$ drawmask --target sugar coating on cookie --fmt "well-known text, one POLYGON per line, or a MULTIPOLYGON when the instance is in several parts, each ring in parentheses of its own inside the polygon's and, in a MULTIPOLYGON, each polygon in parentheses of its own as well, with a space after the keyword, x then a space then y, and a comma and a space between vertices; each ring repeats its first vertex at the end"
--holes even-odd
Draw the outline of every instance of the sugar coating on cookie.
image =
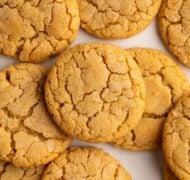
POLYGON ((0 2, 0 52, 4 54, 18 59, 25 62, 37 62, 47 60, 51 56, 56 54, 60 52, 71 44, 75 37, 80 23, 79 13, 77 4, 75 0, 4 0, 0 2))
POLYGON ((190 15, 189 11, 190 7, 190 1, 188 0, 177 0, 179 1, 173 0, 163 0, 163 1, 159 15, 159 21, 160 31, 164 41, 167 45, 168 47, 181 62, 190 67, 190 15))
POLYGON ((35 168, 19 168, 11 164, 4 161, 0 160, 0 179, 3 180, 40 180, 41 177, 44 169, 45 168, 44 166, 40 166, 35 168))
POLYGON ((151 150, 159 147, 161 142, 163 124, 166 118, 169 111, 173 106, 177 102, 184 92, 188 91, 190 87, 186 76, 173 60, 161 52, 156 50, 143 48, 133 48, 126 51, 131 54, 139 66, 142 72, 143 78, 145 82, 146 91, 145 106, 145 110, 142 119, 134 129, 124 137, 119 139, 114 142, 117 146, 127 149, 136 150, 151 150))
POLYGON ((43 87, 47 72, 44 68, 38 65, 30 64, 18 64, 9 67, 0 72, 0 159, 10 162, 19 167, 33 167, 48 163, 55 158, 67 148, 70 143, 70 139, 63 134, 57 127, 48 113, 46 107, 45 102, 43 96, 43 87))
POLYGON ((117 39, 129 37, 134 35, 140 32, 146 28, 151 22, 156 15, 158 11, 161 4, 161 0, 77 0, 78 2, 80 14, 81 23, 81 27, 89 33, 93 35, 97 36, 101 38, 112 39, 117 39))
POLYGON ((135 62, 129 54, 125 50, 110 44, 97 44, 85 44, 77 46, 66 51, 59 57, 56 63, 48 75, 45 87, 45 97, 50 113, 54 116, 54 120, 61 129, 69 135, 86 141, 95 142, 109 142, 116 138, 123 136, 133 128, 141 118, 144 109, 145 99, 145 89, 144 84, 140 70, 135 62))
POLYGON ((168 116, 165 125, 164 123, 163 136, 163 151, 165 159, 168 165, 175 175, 180 179, 186 179, 184 180, 190 179, 190 159, 189 155, 190 149, 190 100, 190 94, 187 94, 181 99, 171 111, 168 116))
POLYGON ((52 180, 61 179, 68 180, 72 179, 81 180, 85 179, 104 180, 132 180, 132 179, 128 173, 120 163, 115 159, 107 153, 100 149, 84 147, 80 148, 71 148, 67 150, 60 156, 52 162, 49 165, 45 171, 43 175, 42 180, 52 180))
POLYGON ((166 164, 163 171, 163 176, 164 180, 179 180, 173 173, 166 164))

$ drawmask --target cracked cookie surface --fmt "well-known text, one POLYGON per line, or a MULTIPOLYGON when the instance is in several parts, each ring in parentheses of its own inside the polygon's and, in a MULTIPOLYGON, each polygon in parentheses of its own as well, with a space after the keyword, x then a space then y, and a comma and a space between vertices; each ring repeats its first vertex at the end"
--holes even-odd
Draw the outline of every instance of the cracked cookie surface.
POLYGON ((29 169, 23 168, 19 168, 11 164, 4 161, 0 160, 0 179, 3 180, 40 180, 41 177, 44 169, 45 168, 44 166, 40 166, 36 168, 27 168, 29 169))
POLYGON ((4 0, 0 2, 0 52, 4 54, 18 59, 25 62, 37 62, 46 60, 50 57, 57 54, 70 45, 74 39, 77 33, 79 27, 80 21, 78 8, 77 4, 75 0, 4 0))
POLYGON ((49 164, 43 175, 42 180, 54 180, 61 179, 68 180, 72 179, 79 180, 133 180, 132 179, 128 173, 120 163, 115 159, 107 153, 100 149, 93 148, 87 147, 83 147, 79 148, 69 148, 71 149, 65 151, 62 155, 49 164))
POLYGON ((79 5, 80 16, 81 22, 81 27, 89 33, 96 36, 101 38, 112 39, 117 39, 129 37, 135 35, 143 30, 149 25, 156 15, 158 11, 161 4, 161 0, 77 0, 79 5))
POLYGON ((35 167, 49 162, 55 158, 67 148, 71 140, 62 133, 54 123, 46 108, 45 102, 43 96, 43 87, 47 73, 47 71, 42 67, 38 65, 30 64, 19 64, 8 67, 0 72, 0 159, 11 162, 18 167, 35 167))
POLYGON ((168 116, 165 125, 164 123, 163 136, 163 151, 165 159, 168 165, 173 172, 176 176, 177 177, 182 180, 186 180, 190 179, 190 158, 189 154, 190 150, 190 94, 188 94, 181 98, 180 100, 176 105, 171 111, 168 116))
POLYGON ((179 180, 173 173, 166 164, 163 171, 163 176, 164 180, 179 180))
POLYGON ((159 147, 161 142, 162 130, 163 124, 166 118, 169 111, 173 106, 177 102, 184 92, 190 90, 188 81, 185 75, 175 62, 161 52, 156 50, 151 49, 139 48, 136 48, 127 50, 138 64, 142 72, 143 78, 145 82, 146 91, 145 106, 145 110, 143 114, 142 120, 140 120, 137 126, 129 133, 125 136, 113 142, 118 146, 126 149, 137 150, 150 150, 155 149, 159 147))
POLYGON ((160 30, 162 37, 164 41, 168 47, 180 61, 189 67, 190 67, 190 15, 189 11, 190 7, 190 0, 177 0, 179 1, 173 0, 163 0, 159 15, 159 22, 160 30))
POLYGON ((67 134, 73 137, 90 142, 110 142, 124 135, 134 127, 141 118, 144 110, 145 98, 145 91, 144 82, 139 68, 133 59, 125 50, 110 44, 97 44, 85 44, 77 46, 66 51, 61 55, 47 77, 45 88, 45 97, 49 110, 58 126, 67 134))

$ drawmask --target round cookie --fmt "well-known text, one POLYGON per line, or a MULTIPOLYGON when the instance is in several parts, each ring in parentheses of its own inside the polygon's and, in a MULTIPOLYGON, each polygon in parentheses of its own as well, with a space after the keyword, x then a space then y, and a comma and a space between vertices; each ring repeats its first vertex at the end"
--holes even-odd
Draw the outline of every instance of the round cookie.
POLYGON ((173 173, 166 164, 163 171, 163 176, 164 180, 179 180, 173 173))
POLYGON ((129 133, 125 136, 121 138, 114 141, 114 144, 120 147, 131 150, 151 150, 155 149, 159 147, 161 142, 162 130, 163 124, 166 118, 169 111, 182 95, 184 92, 189 90, 189 84, 187 79, 185 75, 175 62, 167 56, 161 52, 156 50, 143 48, 135 48, 127 50, 135 60, 141 69, 142 73, 145 83, 146 90, 145 109, 142 119, 134 129, 129 133))
POLYGON ((36 168, 32 168, 26 169, 26 168, 24 169, 16 167, 13 165, 4 161, 1 161, 0 159, 0 179, 3 180, 40 180, 41 177, 44 169, 45 168, 44 166, 40 166, 36 168))
POLYGON ((30 64, 19 64, 11 66, 7 68, 0 72, 0 159, 11 162, 18 167, 35 167, 49 162, 55 158, 67 148, 71 140, 62 133, 54 123, 47 111, 43 95, 43 88, 47 72, 44 68, 38 65, 30 64))
POLYGON ((152 21, 156 15, 159 9, 162 0, 104 0, 77 0, 79 5, 79 9, 81 22, 81 27, 86 31, 91 34, 101 38, 112 39, 117 39, 129 37, 134 35, 144 30, 152 21))
POLYGON ((110 44, 99 44, 94 43, 90 44, 85 44, 77 46, 66 51, 61 55, 47 77, 45 88, 45 98, 50 112, 53 116, 56 123, 64 132, 72 137, 78 138, 85 141, 92 142, 110 142, 124 135, 132 129, 138 122, 141 118, 144 110, 145 98, 144 99, 145 91, 144 82, 140 70, 135 62, 129 54, 125 50, 110 44))
POLYGON ((47 60, 49 57, 57 54, 70 45, 76 36, 79 27, 80 21, 78 8, 77 4, 75 0, 64 0, 59 1, 41 0, 4 0, 0 2, 0 52, 4 54, 18 59, 25 62, 37 62, 47 60))
POLYGON ((169 167, 175 175, 177 177, 180 179, 186 179, 184 180, 190 179, 190 163, 189 158, 190 146, 189 141, 190 143, 190 94, 187 94, 181 99, 171 111, 168 116, 165 125, 164 123, 163 136, 163 151, 165 159, 169 167))
POLYGON ((60 179, 69 180, 73 179, 80 180, 84 179, 105 180, 132 180, 132 179, 128 173, 120 163, 115 159, 107 153, 100 149, 86 147, 83 147, 79 148, 71 148, 67 150, 60 156, 52 162, 49 165, 45 171, 43 175, 42 180, 55 180, 60 179))
POLYGON ((189 11, 190 7, 190 1, 188 0, 177 0, 179 1, 173 0, 163 0, 163 2, 160 11, 158 21, 159 19, 160 32, 163 39, 167 46, 181 62, 190 67, 190 15, 189 11))

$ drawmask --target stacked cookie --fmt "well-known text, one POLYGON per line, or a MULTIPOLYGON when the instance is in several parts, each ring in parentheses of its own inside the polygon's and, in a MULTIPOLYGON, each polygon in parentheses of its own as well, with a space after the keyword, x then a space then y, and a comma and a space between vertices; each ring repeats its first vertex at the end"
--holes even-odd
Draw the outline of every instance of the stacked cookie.
POLYGON ((83 45, 79 45, 64 52, 58 59, 48 75, 45 86, 45 97, 49 111, 52 115, 57 125, 69 136, 93 143, 112 142, 123 136, 133 128, 134 128, 141 118, 144 109, 145 97, 145 88, 141 73, 139 68, 133 59, 124 49, 108 44, 85 44, 83 45))
POLYGON ((173 60, 160 51, 146 48, 135 48, 126 50, 110 44, 98 43, 84 44, 65 50, 74 40, 80 25, 87 32, 98 37, 106 39, 117 39, 130 37, 144 30, 152 21, 158 12, 160 7, 159 20, 160 30, 163 38, 171 51, 185 64, 189 67, 190 55, 190 28, 189 24, 190 16, 188 9, 190 5, 190 1, 163 0, 162 7, 161 0, 144 1, 130 0, 111 1, 85 0, 78 0, 78 6, 76 0, 20 0, 2 0, 0 4, 0 52, 8 56, 13 57, 25 63, 16 64, 3 69, 0 73, 0 180, 37 180, 41 179, 46 180, 63 179, 68 180, 75 179, 130 180, 131 177, 118 161, 102 150, 88 147, 69 147, 73 138, 92 143, 108 143, 114 146, 128 150, 155 150, 162 146, 165 159, 164 180, 183 179, 190 179, 189 149, 190 130, 190 87, 186 75, 173 60), (39 65, 31 63, 44 61, 61 52, 53 66, 49 70, 39 65))

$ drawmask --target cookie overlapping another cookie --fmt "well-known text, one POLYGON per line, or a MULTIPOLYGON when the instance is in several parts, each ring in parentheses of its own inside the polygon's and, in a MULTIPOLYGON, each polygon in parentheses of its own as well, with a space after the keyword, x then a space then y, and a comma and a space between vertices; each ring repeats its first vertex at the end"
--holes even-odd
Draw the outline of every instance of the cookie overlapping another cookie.
POLYGON ((60 56, 47 77, 45 88, 45 97, 48 108, 58 126, 65 132, 72 137, 78 138, 90 142, 110 142, 124 135, 136 125, 140 119, 144 110, 145 98, 145 89, 140 70, 135 62, 127 52, 121 48, 110 44, 101 44, 93 43, 91 44, 85 44, 76 46, 66 51, 60 56))

